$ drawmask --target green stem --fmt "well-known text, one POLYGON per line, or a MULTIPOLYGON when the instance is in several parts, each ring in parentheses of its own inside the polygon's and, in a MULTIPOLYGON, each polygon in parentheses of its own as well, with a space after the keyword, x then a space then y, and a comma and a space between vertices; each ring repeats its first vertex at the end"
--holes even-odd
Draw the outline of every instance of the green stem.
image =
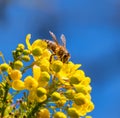
POLYGON ((32 66, 33 68, 34 63, 30 64, 32 65, 27 66, 22 70, 22 74, 26 72, 26 70, 31 68, 32 66))
POLYGON ((9 89, 9 85, 6 81, 5 90, 5 94, 3 100, 3 104, 2 108, 1 117, 2 118, 4 117, 4 113, 6 108, 6 101, 9 89))
POLYGON ((36 103, 35 107, 32 107, 34 108, 30 111, 32 112, 29 112, 29 115, 28 113, 27 118, 33 118, 34 114, 38 111, 41 106, 41 105, 45 104, 48 100, 48 99, 43 102, 41 103, 36 103))

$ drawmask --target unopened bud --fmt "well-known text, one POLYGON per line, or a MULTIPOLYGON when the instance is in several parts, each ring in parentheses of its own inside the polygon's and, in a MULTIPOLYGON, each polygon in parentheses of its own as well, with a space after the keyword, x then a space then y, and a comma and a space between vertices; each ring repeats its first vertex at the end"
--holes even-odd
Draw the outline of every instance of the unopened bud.
POLYGON ((14 67, 14 68, 19 70, 19 69, 23 67, 23 63, 21 61, 17 60, 16 62, 15 60, 14 67))
POLYGON ((18 44, 18 49, 19 47, 21 52, 22 51, 24 50, 24 45, 22 44, 18 44))
POLYGON ((63 63, 61 61, 57 60, 58 61, 54 61, 52 64, 52 70, 56 72, 56 73, 59 72, 63 65, 63 63))
POLYGON ((65 114, 62 112, 57 112, 54 114, 54 118, 67 118, 65 114))
POLYGON ((79 93, 75 95, 74 98, 74 102, 78 105, 82 105, 86 103, 87 101, 87 100, 84 94, 80 93, 79 93))
POLYGON ((72 118, 79 118, 79 113, 76 108, 69 108, 68 111, 68 115, 72 118))
POLYGON ((6 63, 4 63, 0 65, 1 72, 2 71, 7 71, 9 67, 10 66, 6 63))
POLYGON ((25 55, 29 55, 30 53, 30 51, 26 49, 23 51, 24 56, 25 55))
POLYGON ((51 97, 53 101, 58 101, 61 97, 60 93, 56 92, 54 92, 51 96, 51 97))
POLYGON ((42 51, 40 47, 35 47, 32 51, 33 56, 40 56, 42 53, 42 51))
POLYGON ((26 62, 30 61, 30 57, 28 55, 24 55, 23 57, 22 55, 22 60, 24 60, 26 62))
POLYGON ((75 91, 71 89, 69 91, 68 89, 65 93, 66 97, 69 99, 73 99, 75 94, 75 91))
POLYGON ((45 71, 41 73, 41 80, 44 81, 48 82, 50 79, 50 74, 49 76, 48 72, 45 71))
POLYGON ((47 93, 46 89, 42 87, 39 87, 37 90, 37 96, 40 97, 41 97, 47 93))

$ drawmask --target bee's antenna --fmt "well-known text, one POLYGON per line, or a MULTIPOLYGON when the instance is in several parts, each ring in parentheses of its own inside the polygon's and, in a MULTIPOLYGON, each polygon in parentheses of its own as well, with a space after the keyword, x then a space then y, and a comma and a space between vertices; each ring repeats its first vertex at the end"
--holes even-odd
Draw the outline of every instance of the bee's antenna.
POLYGON ((49 32, 51 36, 55 42, 57 45, 58 43, 57 39, 54 33, 50 31, 49 32))

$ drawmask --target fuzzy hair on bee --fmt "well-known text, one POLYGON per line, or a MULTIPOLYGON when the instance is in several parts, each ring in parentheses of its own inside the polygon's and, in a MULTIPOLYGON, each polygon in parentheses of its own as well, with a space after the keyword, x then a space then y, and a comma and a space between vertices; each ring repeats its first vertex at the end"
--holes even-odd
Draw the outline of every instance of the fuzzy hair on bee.
POLYGON ((62 33, 61 38, 63 44, 61 45, 59 44, 57 39, 54 33, 50 31, 49 32, 50 34, 53 40, 54 41, 46 40, 45 41, 47 44, 48 49, 52 52, 52 57, 51 55, 50 62, 53 56, 54 56, 58 57, 56 58, 60 60, 64 63, 67 63, 70 58, 70 55, 66 48, 66 39, 64 35, 62 33))

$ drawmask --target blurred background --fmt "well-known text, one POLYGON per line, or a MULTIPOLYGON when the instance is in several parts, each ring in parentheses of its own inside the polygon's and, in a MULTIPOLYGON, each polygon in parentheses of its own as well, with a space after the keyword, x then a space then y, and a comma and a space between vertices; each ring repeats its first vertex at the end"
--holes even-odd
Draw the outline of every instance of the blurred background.
POLYGON ((67 42, 67 48, 72 56, 71 59, 73 62, 82 64, 82 68, 85 72, 87 76, 91 77, 91 85, 93 89, 91 95, 92 95, 92 99, 95 105, 95 110, 89 114, 96 118, 120 118, 120 1, 118 0, 50 0, 52 1, 46 0, 0 0, 0 51, 2 51, 5 56, 5 60, 12 60, 11 51, 15 49, 18 43, 25 43, 25 38, 28 33, 32 33, 32 37, 31 41, 33 41, 37 38, 44 38, 51 39, 49 34, 49 30, 55 33, 60 42, 60 36, 62 33, 66 36, 67 42))

